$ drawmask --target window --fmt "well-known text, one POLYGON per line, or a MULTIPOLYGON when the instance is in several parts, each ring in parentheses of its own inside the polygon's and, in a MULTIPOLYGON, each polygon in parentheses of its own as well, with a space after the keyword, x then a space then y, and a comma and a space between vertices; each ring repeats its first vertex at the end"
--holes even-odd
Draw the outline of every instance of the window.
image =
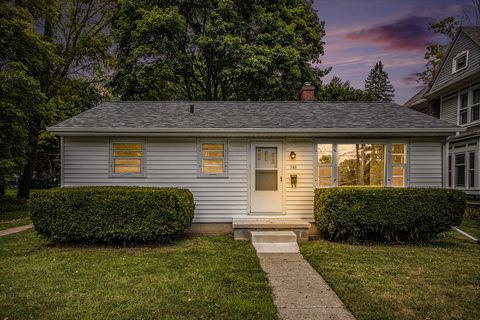
POLYGON ((465 186, 465 154, 456 154, 455 157, 455 187, 459 187, 464 188, 465 186))
POLYGON ((471 189, 475 188, 476 183, 475 174, 475 152, 469 152, 468 175, 468 185, 471 189))
POLYGON ((466 124, 468 121, 468 93, 467 93, 460 95, 460 124, 466 124))
POLYGON ((454 186, 452 184, 452 157, 450 154, 448 157, 448 186, 450 187, 454 186))
POLYGON ((385 145, 381 144, 338 144, 338 186, 384 186, 385 182, 385 145))
POLYGON ((464 51, 460 53, 453 59, 452 69, 452 73, 454 73, 462 70, 466 68, 468 64, 468 51, 464 51))
POLYGON ((113 142, 111 145, 111 164, 110 164, 112 176, 144 176, 144 143, 127 143, 113 142))
POLYGON ((226 147, 226 143, 208 142, 203 142, 198 145, 199 157, 199 176, 204 177, 225 177, 227 172, 226 155, 227 152, 226 147))
POLYGON ((405 187, 406 159, 406 144, 392 144, 391 147, 392 174, 392 183, 391 183, 393 187, 405 187))
POLYGON ((318 187, 331 187, 332 185, 333 168, 332 163, 333 156, 332 149, 332 144, 317 144, 318 166, 318 182, 319 180, 318 187))
POLYGON ((255 191, 274 191, 278 190, 278 178, 277 151, 277 147, 256 147, 255 168, 255 191))
POLYGON ((471 108, 471 121, 475 121, 480 120, 480 89, 477 89, 473 91, 472 103, 471 108))
POLYGON ((332 144, 317 144, 317 165, 318 173, 317 175, 318 187, 351 186, 372 186, 381 187, 385 186, 402 187, 406 186, 407 182, 407 145, 398 143, 394 144, 348 144, 344 143, 338 144, 334 143, 332 144), (391 159, 387 160, 387 150, 391 150, 391 159))

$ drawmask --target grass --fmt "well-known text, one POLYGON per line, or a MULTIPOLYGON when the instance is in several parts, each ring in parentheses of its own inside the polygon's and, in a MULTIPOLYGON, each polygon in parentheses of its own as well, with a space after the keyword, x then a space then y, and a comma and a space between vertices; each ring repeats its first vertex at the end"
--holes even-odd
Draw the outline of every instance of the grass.
MULTIPOLYGON (((455 232, 450 231, 441 235, 439 239, 428 245, 356 245, 318 240, 301 245, 301 252, 314 268, 320 273, 359 320, 390 319, 480 319, 480 245, 473 243, 455 232)), ((480 221, 466 221, 459 228, 478 236, 480 232, 480 221)))
POLYGON ((0 196, 0 230, 2 230, 27 224, 31 223, 29 210, 26 202, 18 201, 16 198, 16 189, 7 189, 5 198, 0 196))
POLYGON ((135 247, 53 246, 38 238, 32 230, 0 238, 0 315, 0 319, 208 319, 277 319, 276 310, 266 276, 261 269, 253 247, 247 243, 235 241, 228 237, 199 237, 180 240, 177 244, 165 247, 135 247))
POLYGON ((30 212, 27 210, 16 210, 18 211, 2 212, 0 214, 0 230, 2 230, 10 228, 24 225, 29 224, 31 223, 30 216, 30 212))

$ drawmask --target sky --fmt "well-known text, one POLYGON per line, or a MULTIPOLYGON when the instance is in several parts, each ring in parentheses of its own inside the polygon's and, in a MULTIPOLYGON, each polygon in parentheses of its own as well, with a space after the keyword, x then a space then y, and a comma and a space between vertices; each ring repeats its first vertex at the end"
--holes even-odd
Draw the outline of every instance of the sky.
POLYGON ((364 81, 372 67, 381 59, 395 89, 395 102, 402 104, 415 94, 420 88, 420 84, 415 81, 415 74, 424 70, 425 63, 424 56, 426 46, 432 43, 448 43, 448 38, 434 34, 427 30, 429 24, 449 16, 453 16, 461 18, 467 16, 473 17, 473 6, 470 0, 335 0, 314 0, 314 6, 320 19, 325 22, 326 35, 324 39, 325 43, 325 54, 322 58, 322 66, 331 66, 332 70, 322 81, 329 82, 333 76, 337 76, 344 80, 349 80, 354 87, 364 89, 364 81))

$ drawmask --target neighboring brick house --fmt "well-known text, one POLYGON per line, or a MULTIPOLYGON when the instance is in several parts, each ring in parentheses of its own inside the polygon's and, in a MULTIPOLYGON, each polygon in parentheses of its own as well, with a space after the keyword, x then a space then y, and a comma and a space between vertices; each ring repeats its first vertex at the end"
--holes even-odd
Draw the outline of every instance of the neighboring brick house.
POLYGON ((448 164, 448 186, 463 189, 470 195, 480 195, 480 177, 479 173, 480 163, 479 155, 480 147, 480 27, 462 27, 452 42, 442 63, 436 75, 430 85, 424 88, 407 102, 405 106, 466 128, 467 130, 447 139, 447 145, 449 149, 448 164))

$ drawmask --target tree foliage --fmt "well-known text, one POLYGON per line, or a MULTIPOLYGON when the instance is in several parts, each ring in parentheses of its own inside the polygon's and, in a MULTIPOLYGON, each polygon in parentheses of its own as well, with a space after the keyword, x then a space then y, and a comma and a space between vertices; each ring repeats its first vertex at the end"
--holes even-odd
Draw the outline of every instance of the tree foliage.
POLYGON ((357 89, 351 86, 349 81, 343 81, 338 77, 333 77, 331 81, 327 84, 323 85, 323 84, 319 87, 317 96, 318 100, 323 101, 369 101, 370 99, 369 95, 364 91, 360 89, 357 89))
POLYGON ((148 0, 122 0, 119 5, 113 26, 113 33, 118 44, 117 52, 118 56, 117 73, 114 83, 115 90, 123 99, 140 100, 167 100, 176 99, 199 100, 296 100, 301 83, 308 80, 318 86, 320 77, 328 71, 318 68, 323 50, 324 23, 319 20, 310 1, 299 0, 285 1, 195 0, 154 1, 148 0))
MULTIPOLYGON (((423 58, 428 61, 425 66, 425 70, 417 74, 418 81, 425 84, 429 84, 435 72, 437 72, 443 59, 449 44, 445 45, 439 44, 432 44, 426 47, 426 52, 423 58)), ((452 17, 448 17, 428 26, 428 30, 434 32, 432 33, 441 34, 447 37, 452 41, 455 35, 458 31, 461 25, 460 21, 452 17)))
MULTIPOLYGON (((92 106, 100 100, 104 93, 103 86, 108 80, 108 74, 113 62, 111 49, 112 44, 109 28, 115 5, 115 0, 24 0, 20 1, 2 1, 0 5, 0 70, 11 70, 12 65, 24 65, 23 74, 18 74, 18 81, 28 81, 38 83, 39 96, 43 101, 30 101, 31 112, 24 114, 23 126, 28 136, 28 144, 23 160, 25 164, 19 182, 19 197, 23 198, 27 197, 36 166, 39 145, 50 145, 51 136, 44 133, 45 126, 60 121, 92 106), (32 111, 44 108, 50 112, 45 113, 36 113, 32 111)), ((7 98, 2 96, 0 102, 8 103, 7 98)), ((50 146, 48 153, 53 150, 50 146)))
POLYGON ((389 79, 388 74, 383 68, 383 64, 380 60, 371 70, 365 82, 365 91, 369 96, 372 101, 376 101, 389 102, 393 100, 394 96, 394 88, 391 84, 389 79))

